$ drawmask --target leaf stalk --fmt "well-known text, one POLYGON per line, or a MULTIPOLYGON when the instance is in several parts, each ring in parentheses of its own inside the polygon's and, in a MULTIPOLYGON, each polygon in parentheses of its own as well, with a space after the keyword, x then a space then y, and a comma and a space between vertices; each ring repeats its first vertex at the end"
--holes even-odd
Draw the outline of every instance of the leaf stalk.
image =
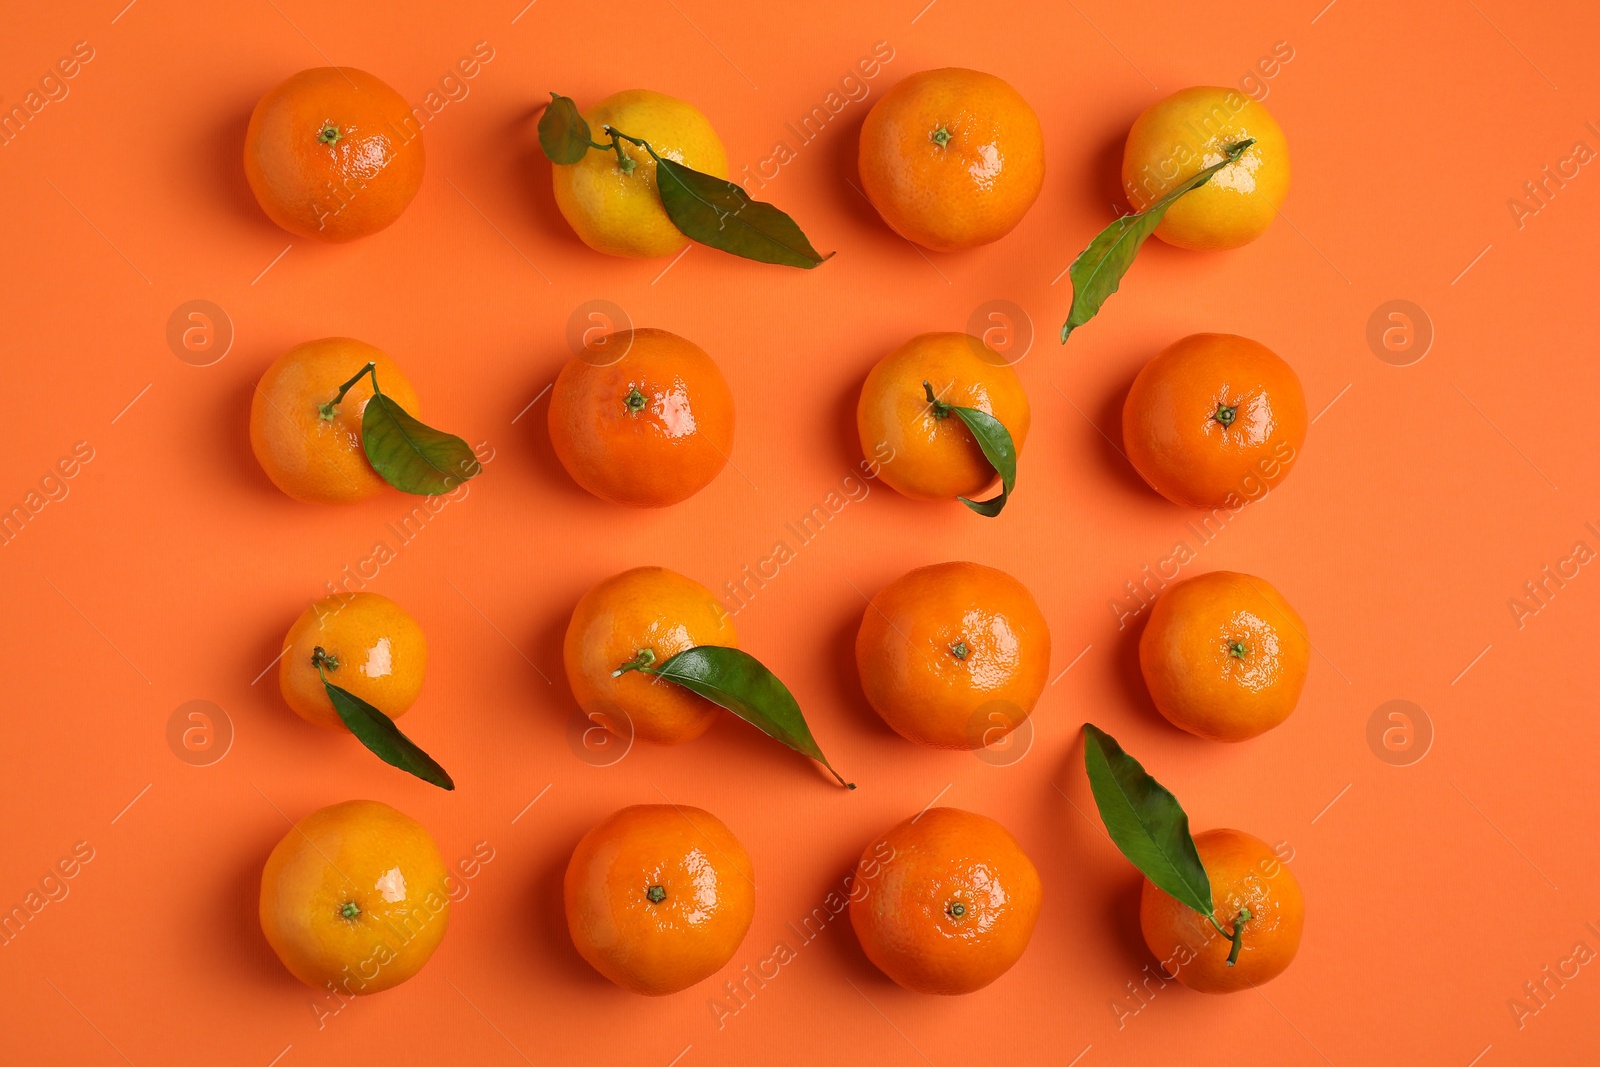
POLYGON ((364 376, 371 375, 375 393, 382 392, 378 388, 375 372, 375 362, 368 362, 364 367, 342 385, 333 399, 319 407, 319 416, 325 420, 330 420, 335 416, 338 406, 343 400, 348 391, 364 376))

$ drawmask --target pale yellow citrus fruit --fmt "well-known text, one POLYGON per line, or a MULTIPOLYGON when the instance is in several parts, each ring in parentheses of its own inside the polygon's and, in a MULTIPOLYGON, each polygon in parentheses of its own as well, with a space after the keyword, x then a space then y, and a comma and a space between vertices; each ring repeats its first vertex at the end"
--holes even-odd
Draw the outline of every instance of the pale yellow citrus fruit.
MULTIPOLYGON (((634 165, 628 170, 613 150, 592 148, 577 164, 553 166, 553 189, 558 208, 579 237, 593 249, 612 255, 645 258, 665 257, 680 251, 689 241, 669 220, 657 191, 656 162, 643 147, 621 140, 622 152, 634 165)), ((584 112, 594 143, 610 145, 606 127, 649 142, 659 156, 720 178, 727 178, 726 151, 704 114, 686 102, 649 90, 629 90, 609 96, 584 112)))
POLYGON ((1239 247, 1255 239, 1272 223, 1287 192, 1291 172, 1287 145, 1282 129, 1263 106, 1236 89, 1200 86, 1184 89, 1149 107, 1135 120, 1126 142, 1122 169, 1123 186, 1133 209, 1141 212, 1197 171, 1226 159, 1225 147, 1251 137, 1256 141, 1233 163, 1221 169, 1199 188, 1186 193, 1172 204, 1155 233, 1169 244, 1193 250, 1221 250, 1239 247))

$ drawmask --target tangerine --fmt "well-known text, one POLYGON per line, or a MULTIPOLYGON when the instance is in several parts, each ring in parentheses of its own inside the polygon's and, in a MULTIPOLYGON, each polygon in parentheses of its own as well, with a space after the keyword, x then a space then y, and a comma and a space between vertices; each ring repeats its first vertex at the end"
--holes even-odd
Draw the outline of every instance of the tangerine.
POLYGON ((625 807, 587 832, 577 845, 564 876, 564 900, 569 932, 580 955, 607 979, 635 992, 656 997, 680 991, 709 977, 729 962, 752 923, 755 903, 754 871, 746 849, 723 822, 700 808, 667 804, 625 807))
POLYGON ((708 589, 680 574, 662 567, 648 566, 624 571, 597 584, 582 597, 575 608, 564 637, 563 657, 567 680, 580 707, 588 717, 623 738, 636 737, 659 744, 677 744, 698 737, 713 725, 719 706, 685 688, 633 669, 616 673, 627 664, 658 665, 689 648, 704 645, 737 647, 737 636, 728 613, 708 589))
POLYGON ((890 727, 911 741, 940 748, 974 749, 993 744, 1015 730, 1031 713, 1048 679, 1050 640, 1048 625, 1034 598, 1018 580, 999 570, 966 561, 921 567, 900 577, 872 597, 856 638, 856 658, 863 689, 870 704, 890 727))
POLYGON ((262 874, 258 916, 265 937, 287 969, 304 984, 340 995, 376 993, 404 982, 422 968, 443 939, 449 920, 448 873, 433 838, 419 823, 388 805, 368 800, 354 800, 317 810, 296 823, 271 852, 262 874))
POLYGON ((873 106, 863 123, 859 144, 859 171, 866 196, 893 230, 912 242, 937 251, 955 251, 994 242, 1011 231, 1031 207, 1042 188, 1045 167, 1042 131, 1036 113, 1010 84, 993 75, 958 67, 921 71, 896 84, 873 106))
POLYGON ((286 701, 297 714, 311 723, 333 729, 348 729, 335 710, 323 684, 323 678, 372 705, 393 720, 403 715, 419 696, 426 666, 427 646, 423 632, 414 619, 390 599, 375 593, 355 592, 326 597, 313 602, 294 623, 283 641, 287 649, 279 661, 279 687, 286 701))
POLYGON ((917 992, 953 995, 970 993, 988 986, 1013 966, 1025 951, 1040 913, 1041 885, 1036 868, 1013 836, 995 820, 958 809, 937 807, 901 822, 866 848, 856 871, 856 885, 868 888, 851 892, 850 917, 867 958, 899 985, 917 992))
POLYGON ((1255 142, 1234 162, 1218 170, 1205 184, 1184 194, 1171 205, 1154 233, 1169 244, 1192 250, 1221 250, 1239 247, 1257 238, 1272 223, 1286 194, 1290 177, 1287 143, 1282 130, 1265 107, 1236 89, 1201 86, 1182 90, 1147 108, 1134 122, 1125 145, 1122 169, 1123 185, 1134 211, 1141 212, 1198 171, 1226 159, 1226 147, 1252 137, 1255 142))
MULTIPOLYGON (((577 164, 553 166, 552 185, 558 209, 582 241, 594 250, 617 256, 654 258, 672 255, 686 246, 689 240, 671 221, 660 201, 654 158, 642 147, 619 139, 619 150, 591 148, 577 164)), ((596 143, 607 143, 604 128, 610 126, 631 137, 649 142, 658 155, 715 177, 727 178, 727 160, 724 148, 707 118, 689 103, 650 90, 628 90, 609 96, 582 113, 596 143)))
POLYGON ((1287 475, 1303 446, 1308 426, 1305 398, 1299 378, 1285 361, 1257 341, 1230 334, 1201 333, 1182 338, 1157 354, 1137 375, 1124 404, 1122 424, 1126 455, 1147 484, 1173 502, 1199 508, 1236 508, 1267 493, 1287 475))
POLYGON ((250 437, 253 453, 272 482, 296 500, 320 503, 351 503, 370 498, 388 485, 369 464, 361 441, 362 415, 373 394, 370 375, 354 383, 337 406, 328 408, 343 384, 369 362, 373 362, 383 392, 413 416, 417 414, 417 394, 394 362, 381 350, 352 338, 334 337, 304 343, 287 351, 268 368, 253 393, 250 415, 250 437))
POLYGON ((1275 588, 1260 578, 1220 570, 1187 579, 1168 588, 1156 602, 1139 643, 1141 669, 1155 705, 1170 722, 1198 736, 1225 741, 1242 741, 1259 735, 1282 723, 1296 707, 1308 672, 1310 648, 1303 621, 1275 588))
POLYGON ((555 454, 576 482, 601 499, 637 507, 662 507, 681 502, 707 486, 726 465, 733 441, 734 409, 732 394, 716 363, 699 346, 663 329, 634 329, 597 337, 563 367, 554 384, 547 418, 555 454))
POLYGON ((857 407, 858 432, 865 454, 890 456, 879 465, 879 477, 906 497, 925 500, 977 499, 999 478, 968 427, 946 408, 929 402, 924 384, 930 385, 939 404, 974 408, 991 415, 1007 428, 1019 457, 1030 426, 1030 407, 1019 377, 1006 360, 976 336, 954 332, 922 334, 906 342, 877 363, 866 377, 857 407))
POLYGON ((1234 964, 1228 962, 1234 944, 1212 925, 1211 921, 1146 880, 1141 892, 1140 925, 1147 945, 1166 971, 1188 987, 1204 993, 1228 993, 1258 986, 1282 974, 1297 954, 1304 926, 1304 898, 1297 879, 1268 844, 1248 834, 1232 829, 1216 829, 1196 835, 1193 842, 1208 876, 1220 924, 1232 931, 1238 922, 1239 949, 1234 964))
POLYGON ((383 230, 399 217, 420 188, 424 169, 424 152, 420 126, 404 98, 377 77, 356 68, 326 67, 300 71, 267 93, 255 106, 246 133, 244 156, 245 175, 260 205, 272 221, 293 234, 336 242, 348 241, 383 230))

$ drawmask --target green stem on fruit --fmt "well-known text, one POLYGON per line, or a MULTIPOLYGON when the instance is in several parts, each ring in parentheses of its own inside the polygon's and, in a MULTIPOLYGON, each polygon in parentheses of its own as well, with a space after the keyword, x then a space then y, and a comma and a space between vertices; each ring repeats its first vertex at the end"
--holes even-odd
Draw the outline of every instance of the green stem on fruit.
POLYGON ((931 139, 941 147, 946 146, 952 138, 952 136, 946 127, 942 126, 930 135, 931 139))
POLYGON ((1235 421, 1237 410, 1237 405, 1231 406, 1219 404, 1216 411, 1212 417, 1225 427, 1229 426, 1235 421))
POLYGON ((632 158, 625 154, 617 137, 614 134, 608 148, 614 151, 617 157, 619 168, 626 174, 631 174, 637 164, 632 158))
POLYGON ((970 650, 963 640, 959 640, 949 648, 951 652, 958 660, 965 660, 970 653, 970 650))
POLYGON ((322 419, 327 420, 333 419, 340 404, 349 390, 364 376, 371 375, 375 393, 380 392, 375 373, 375 362, 368 362, 362 369, 340 387, 335 397, 329 402, 319 406, 319 414, 322 419))
POLYGON ((361 908, 353 901, 348 901, 343 904, 339 910, 340 916, 347 920, 353 920, 357 918, 361 915, 361 908))
POLYGON ((946 912, 951 918, 959 921, 965 916, 967 909, 965 904, 959 901, 952 901, 947 906, 946 912))
POLYGON ((1233 642, 1228 647, 1229 654, 1236 659, 1242 659, 1249 653, 1249 648, 1241 642, 1233 642))
POLYGON ((1213 915, 1207 917, 1216 930, 1231 942, 1231 948, 1226 963, 1230 968, 1236 964, 1242 945, 1242 933, 1244 926, 1252 917, 1250 909, 1246 906, 1242 906, 1235 918, 1231 934, 1213 915))
POLYGON ((612 126, 601 126, 611 138, 611 147, 617 152, 617 164, 624 174, 633 174, 633 158, 622 151, 622 142, 626 141, 630 144, 636 144, 650 154, 650 158, 660 163, 662 158, 656 154, 656 150, 650 147, 650 142, 638 137, 631 137, 612 126))
POLYGON ((330 670, 337 670, 340 665, 336 656, 328 653, 321 647, 317 645, 314 649, 311 659, 312 664, 318 668, 320 674, 323 666, 330 670))
POLYGON ((655 653, 649 647, 637 651, 635 657, 612 672, 612 677, 618 677, 629 671, 639 671, 643 673, 657 673, 649 669, 656 659, 655 653))
POLYGON ((664 886, 657 884, 648 887, 645 894, 648 900, 654 904, 658 904, 665 900, 667 894, 664 886))
POLYGON ((317 138, 318 142, 330 146, 342 139, 343 135, 337 126, 330 123, 325 125, 319 132, 317 138))
POLYGON ((644 408, 648 399, 636 388, 633 388, 631 392, 624 398, 625 407, 632 413, 636 413, 644 408))
POLYGON ((935 418, 941 420, 948 418, 951 413, 951 405, 938 399, 928 381, 924 379, 923 384, 928 402, 932 409, 935 418))

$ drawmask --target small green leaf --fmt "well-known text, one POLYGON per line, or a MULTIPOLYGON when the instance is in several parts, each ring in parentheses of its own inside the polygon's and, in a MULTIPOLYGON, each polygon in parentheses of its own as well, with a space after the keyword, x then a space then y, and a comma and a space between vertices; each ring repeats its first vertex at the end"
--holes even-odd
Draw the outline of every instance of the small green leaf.
POLYGON ((999 515, 1015 485, 1017 456, 1014 441, 1005 426, 993 416, 979 409, 955 405, 940 400, 929 381, 923 380, 923 385, 926 398, 936 417, 942 420, 954 412, 972 434, 986 459, 1001 479, 1002 487, 999 495, 986 501, 974 501, 965 497, 958 497, 968 508, 981 515, 992 517, 999 515))
POLYGON ((362 444, 369 462, 376 472, 393 487, 405 492, 421 495, 435 495, 450 492, 462 482, 481 473, 481 465, 470 447, 460 437, 431 428, 410 415, 395 401, 381 392, 375 392, 364 409, 362 423, 362 444))
POLYGON ((831 766, 817 744, 792 693, 775 675, 755 658, 739 649, 716 646, 698 646, 679 653, 647 672, 688 689, 728 710, 789 747, 819 762, 843 784, 854 790, 831 766))
POLYGON ((664 208, 675 226, 693 240, 739 256, 763 262, 812 269, 824 261, 791 217, 772 205, 751 199, 738 184, 696 170, 657 155, 657 187, 664 208))
POLYGON ((962 420, 978 443, 985 457, 1001 478, 1001 492, 987 501, 976 501, 963 497, 958 498, 972 511, 988 517, 998 516, 1015 485, 1017 455, 1013 440, 1007 428, 994 416, 975 408, 950 405, 950 409, 962 420))
POLYGON ((1218 171, 1235 162, 1255 141, 1249 138, 1226 147, 1224 160, 1205 168, 1179 184, 1143 212, 1120 217, 1098 234, 1070 266, 1069 274, 1073 289, 1073 302, 1061 334, 1061 342, 1065 343, 1072 332, 1097 314, 1105 300, 1118 290, 1120 281, 1131 265, 1140 247, 1155 230, 1169 208, 1181 196, 1205 184, 1218 171))
POLYGON ((538 135, 541 147, 547 157, 556 165, 569 165, 580 162, 592 145, 591 130, 572 99, 552 92, 551 103, 547 105, 538 123, 538 135))
POLYGON ((392 720, 381 711, 353 694, 329 682, 324 675, 323 680, 327 693, 342 721, 366 747, 386 762, 447 791, 455 788, 453 780, 441 766, 401 732, 392 720))
POLYGON ((1109 735, 1092 724, 1085 723, 1085 765, 1096 803, 1110 837, 1125 856, 1156 886, 1199 913, 1211 918, 1214 908, 1211 887, 1188 826, 1188 817, 1172 793, 1160 784, 1109 735))

